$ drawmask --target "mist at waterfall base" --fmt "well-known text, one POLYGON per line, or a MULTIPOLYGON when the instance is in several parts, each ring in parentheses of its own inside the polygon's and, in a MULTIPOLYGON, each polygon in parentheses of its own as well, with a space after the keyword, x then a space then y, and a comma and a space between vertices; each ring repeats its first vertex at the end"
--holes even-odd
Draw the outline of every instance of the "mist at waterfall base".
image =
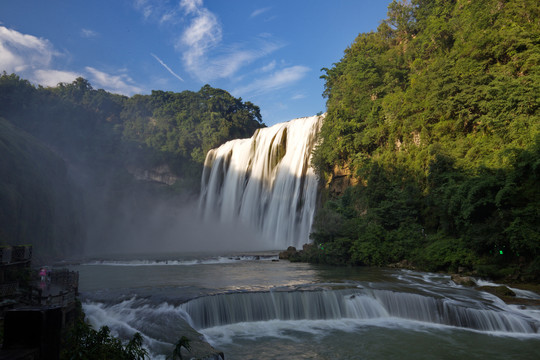
POLYGON ((193 199, 184 199, 180 201, 156 201, 152 198, 145 201, 139 201, 136 207, 129 203, 121 204, 122 209, 116 212, 115 218, 110 220, 114 224, 107 224, 102 220, 96 223, 108 225, 105 229, 92 229, 91 241, 86 248, 86 257, 107 256, 118 254, 187 252, 209 252, 265 250, 270 248, 267 241, 258 234, 256 230, 240 223, 222 223, 209 217, 203 219, 200 214, 198 201, 193 199), (124 213, 126 217, 118 217, 119 213, 124 213))
MULTIPOLYGON (((258 130, 251 138, 232 140, 209 152, 206 158, 201 184, 201 199, 173 198, 168 200, 154 199, 151 195, 142 193, 124 199, 120 204, 109 204, 115 208, 113 219, 108 213, 97 210, 91 211, 96 217, 89 236, 91 240, 86 250, 87 254, 185 251, 183 252, 204 251, 214 252, 227 251, 282 250, 291 245, 300 247, 309 241, 309 233, 316 205, 317 179, 310 164, 311 154, 316 143, 316 137, 324 116, 314 116, 294 120, 258 130)), ((106 199, 101 199, 98 204, 108 203, 106 199)))

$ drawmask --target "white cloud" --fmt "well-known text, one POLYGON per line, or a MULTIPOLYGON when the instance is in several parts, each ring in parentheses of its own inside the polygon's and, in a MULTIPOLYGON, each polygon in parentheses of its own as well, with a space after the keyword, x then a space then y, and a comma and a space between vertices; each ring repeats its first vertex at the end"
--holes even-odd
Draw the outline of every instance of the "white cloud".
POLYGON ((212 77, 208 71, 207 60, 206 55, 209 50, 217 46, 222 41, 222 28, 214 14, 202 6, 202 0, 182 0, 180 5, 185 11, 186 15, 193 15, 191 22, 180 38, 179 44, 177 44, 177 50, 183 51, 183 60, 186 68, 196 76, 206 80, 212 77))
POLYGON ((295 95, 290 99, 294 100, 298 100, 306 98, 306 95, 304 94, 297 94, 295 95))
POLYGON ((165 24, 163 23, 171 22, 175 19, 176 15, 176 13, 175 11, 171 11, 161 15, 161 17, 159 21, 160 24, 165 24))
POLYGON ((210 49, 218 45, 222 38, 222 29, 215 15, 207 10, 203 9, 199 11, 181 37, 179 49, 184 49, 183 59, 186 67, 200 77, 201 64, 206 61, 205 56, 210 49))
POLYGON ((226 46, 222 46, 223 34, 223 29, 216 15, 203 6, 203 0, 182 0, 180 4, 185 13, 190 19, 189 25, 184 31, 177 43, 176 50, 183 53, 182 58, 184 65, 188 72, 200 80, 206 82, 216 79, 230 77, 237 73, 241 68, 259 58, 263 57, 280 48, 282 45, 269 39, 257 38, 257 44, 250 48, 237 44, 226 46))
POLYGON ((98 36, 98 33, 94 31, 89 29, 83 29, 85 28, 81 29, 81 36, 85 38, 93 38, 98 36))
POLYGON ((281 89, 291 85, 302 79, 310 70, 308 67, 298 65, 276 71, 267 77, 257 79, 250 84, 236 89, 232 93, 236 96, 248 94, 257 95, 281 89))
POLYGON ((183 82, 185 80, 178 75, 166 64, 158 57, 155 54, 151 53, 150 55, 156 59, 165 69, 179 80, 183 82))
POLYGON ((276 62, 274 59, 273 61, 262 67, 261 70, 263 72, 268 72, 273 70, 276 66, 276 62))
POLYGON ((59 82, 70 83, 78 77, 90 77, 91 83, 103 88, 108 91, 129 95, 139 93, 143 90, 135 84, 127 74, 111 75, 91 67, 85 67, 85 71, 78 72, 54 69, 54 59, 63 55, 56 51, 51 43, 47 40, 32 35, 24 34, 8 28, 0 26, 0 71, 5 71, 8 73, 16 73, 20 76, 34 83, 46 86, 56 86, 59 82))
POLYGON ((270 10, 272 8, 270 7, 266 7, 264 8, 256 9, 251 13, 250 18, 253 18, 258 16, 270 10))
POLYGON ((177 22, 179 6, 171 6, 170 1, 166 0, 135 0, 133 3, 134 8, 142 14, 145 20, 149 20, 158 22, 159 24, 172 23, 177 22))
POLYGON ((202 9, 203 1, 201 0, 181 0, 180 5, 180 7, 184 9, 186 12, 188 14, 200 11, 201 7, 202 9))
POLYGON ((222 54, 211 59, 205 59, 201 66, 193 69, 200 79, 207 80, 229 77, 234 75, 244 66, 258 59, 268 55, 281 47, 281 44, 269 42, 264 42, 256 49, 249 49, 249 50, 233 47, 222 54))
POLYGON ((41 68, 49 66, 54 56, 58 55, 54 50, 52 45, 48 40, 25 34, 0 26, 0 71, 5 71, 9 73, 16 72, 16 73, 29 72, 36 68, 41 68))
POLYGON ((74 72, 67 71, 53 70, 49 70, 41 69, 34 72, 34 81, 42 85, 50 87, 54 87, 60 83, 69 83, 73 82, 76 78, 84 76, 82 74, 74 72))
POLYGON ((0 71, 5 71, 8 73, 16 73, 32 82, 46 86, 55 86, 61 82, 71 82, 81 74, 69 71, 56 70, 51 68, 54 58, 62 55, 57 52, 49 41, 35 36, 21 33, 15 30, 0 26, 0 71))
POLYGON ((142 89, 134 84, 133 80, 126 74, 114 75, 109 74, 88 66, 84 68, 90 75, 90 82, 97 88, 102 88, 107 91, 114 93, 117 93, 125 95, 132 95, 136 93, 141 93, 142 89))
MULTIPOLYGON (((173 24, 183 23, 185 27, 176 41, 175 50, 182 54, 181 58, 186 72, 201 81, 207 82, 222 78, 232 77, 242 68, 255 60, 265 56, 278 49, 284 45, 272 40, 269 34, 260 35, 249 45, 223 45, 223 29, 218 17, 204 6, 203 0, 181 0, 174 5, 165 0, 134 0, 134 7, 144 15, 145 19, 150 19, 160 24, 166 23, 173 24)), ((264 8, 253 11, 252 16, 257 16, 271 8, 264 8)), ((181 78, 161 61, 157 59, 174 77, 181 78)), ((271 68, 265 71, 271 71, 271 68)))
POLYGON ((150 18, 154 11, 154 8, 150 2, 151 1, 145 0, 135 0, 134 4, 135 8, 141 12, 145 18, 146 19, 150 18))

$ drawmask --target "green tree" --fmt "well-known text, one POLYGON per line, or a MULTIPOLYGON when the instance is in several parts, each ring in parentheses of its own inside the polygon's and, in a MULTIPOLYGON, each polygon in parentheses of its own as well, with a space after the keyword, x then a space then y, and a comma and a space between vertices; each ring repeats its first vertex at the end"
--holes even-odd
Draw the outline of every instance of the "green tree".
POLYGON ((174 360, 178 359, 182 360, 183 359, 182 354, 182 348, 186 349, 189 353, 191 351, 191 347, 190 342, 188 338, 184 336, 182 336, 176 344, 172 354, 171 357, 166 358, 174 360))
POLYGON ((354 190, 346 190, 339 199, 329 198, 314 221, 313 240, 350 244, 350 250, 342 249, 343 257, 354 263, 381 265, 405 259, 414 260, 426 268, 437 269, 489 264, 518 276, 529 276, 538 263, 538 225, 540 221, 538 193, 532 179, 537 179, 537 162, 534 158, 540 134, 539 97, 540 71, 540 4, 530 0, 509 1, 487 0, 470 2, 455 0, 394 1, 389 5, 388 15, 375 32, 360 34, 334 67, 323 69, 327 102, 327 115, 320 133, 320 142, 313 155, 313 164, 321 180, 332 181, 336 165, 351 169, 358 183, 354 190))
POLYGON ((61 359, 80 360, 103 359, 134 360, 145 360, 148 356, 148 352, 143 347, 143 341, 142 336, 138 333, 134 334, 133 338, 126 344, 122 344, 121 340, 111 335, 110 330, 106 325, 96 331, 83 321, 78 321, 67 335, 60 357, 61 359))

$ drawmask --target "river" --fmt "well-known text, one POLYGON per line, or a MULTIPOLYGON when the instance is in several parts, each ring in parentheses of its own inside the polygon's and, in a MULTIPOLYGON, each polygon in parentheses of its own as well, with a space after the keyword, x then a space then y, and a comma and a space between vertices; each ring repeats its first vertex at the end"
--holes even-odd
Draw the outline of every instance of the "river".
MULTIPOLYGON (((89 260, 70 267, 80 273, 80 289, 85 314, 94 327, 109 326, 114 334, 127 338, 139 331, 153 359, 162 359, 171 354, 173 345, 184 334, 195 327, 214 348, 224 352, 226 359, 491 359, 538 359, 540 352, 540 309, 509 306, 490 294, 454 284, 447 275, 400 270, 372 268, 330 267, 278 260, 274 253, 215 255, 207 254, 115 257, 89 260)), ((539 297, 532 293, 519 291, 518 296, 539 297)))

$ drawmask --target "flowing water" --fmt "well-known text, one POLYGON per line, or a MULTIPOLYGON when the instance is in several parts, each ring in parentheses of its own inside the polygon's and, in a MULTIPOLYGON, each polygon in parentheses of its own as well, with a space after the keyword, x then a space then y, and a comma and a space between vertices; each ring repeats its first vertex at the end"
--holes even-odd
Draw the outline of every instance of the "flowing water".
MULTIPOLYGON (((96 327, 107 325, 116 335, 127 338, 140 331, 152 358, 163 359, 172 352, 173 345, 184 335, 197 336, 196 330, 214 347, 224 352, 228 359, 540 359, 540 309, 509 306, 490 294, 452 284, 449 276, 405 271, 363 268, 334 268, 278 261, 275 253, 231 254, 209 256, 204 254, 102 258, 72 267, 80 273, 80 287, 88 320, 96 327)), ((234 140, 208 152, 201 187, 200 209, 210 227, 215 227, 214 220, 233 226, 240 224, 256 229, 257 235, 249 238, 251 244, 256 238, 264 249, 285 249, 288 245, 299 246, 307 242, 316 203, 317 180, 310 166, 310 158, 323 117, 315 117, 294 120, 258 131, 251 139, 234 140)), ((526 298, 539 298, 535 293, 515 291, 517 295, 526 298)), ((222 243, 227 239, 225 231, 214 243, 222 243)), ((179 234, 179 243, 185 240, 186 234, 179 234)))
MULTIPOLYGON (((449 276, 400 270, 364 268, 337 268, 277 261, 275 254, 260 254, 211 256, 196 254, 189 257, 173 255, 90 261, 72 268, 80 272, 80 287, 87 317, 95 327, 108 325, 117 335, 128 337, 140 331, 153 358, 163 358, 172 352, 173 344, 194 327, 215 348, 224 352, 227 359, 508 359, 538 359, 540 348, 540 309, 509 306, 490 294, 453 284, 449 276)), ((539 297, 533 293, 526 293, 528 297, 539 297)))
POLYGON ((200 207, 205 217, 227 223, 240 222, 258 230, 259 234, 266 239, 269 248, 278 249, 285 248, 290 245, 298 247, 309 241, 309 234, 316 205, 317 187, 317 179, 310 164, 311 154, 316 142, 316 137, 322 122, 323 116, 315 116, 307 118, 300 118, 259 130, 249 139, 234 140, 208 152, 202 177, 200 207))

